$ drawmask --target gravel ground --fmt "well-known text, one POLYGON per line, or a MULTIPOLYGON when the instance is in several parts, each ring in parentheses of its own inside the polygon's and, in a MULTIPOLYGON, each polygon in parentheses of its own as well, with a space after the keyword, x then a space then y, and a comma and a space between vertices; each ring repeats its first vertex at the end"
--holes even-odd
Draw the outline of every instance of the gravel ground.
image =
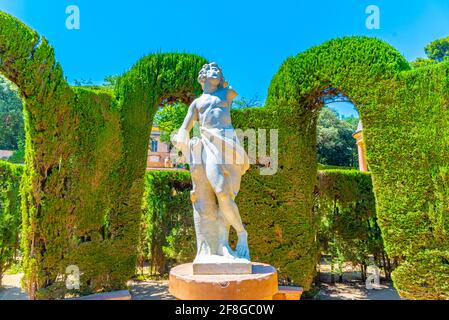
MULTIPOLYGON (((401 300, 391 283, 383 282, 377 289, 367 290, 361 281, 346 281, 343 283, 337 283, 333 285, 325 283, 321 284, 319 293, 317 299, 322 300, 401 300)), ((174 300, 175 298, 168 293, 168 281, 130 281, 128 284, 133 300, 174 300)), ((27 296, 20 288, 20 280, 23 274, 7 275, 3 278, 3 286, 0 290, 0 300, 28 300, 27 296)))
POLYGON ((20 281, 23 275, 24 274, 17 274, 15 275, 4 275, 3 279, 2 280, 2 286, 0 289, 0 300, 28 300, 28 298, 27 294, 22 291, 20 287, 20 281))

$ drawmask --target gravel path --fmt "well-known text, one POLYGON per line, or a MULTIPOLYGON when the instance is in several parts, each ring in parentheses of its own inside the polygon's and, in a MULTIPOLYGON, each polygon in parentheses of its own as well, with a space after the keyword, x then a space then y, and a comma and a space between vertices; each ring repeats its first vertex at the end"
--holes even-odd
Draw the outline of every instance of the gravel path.
POLYGON ((319 299, 322 300, 402 300, 394 288, 391 283, 381 283, 377 289, 367 290, 365 286, 360 283, 336 283, 335 285, 325 284, 321 284, 320 288, 319 299))
POLYGON ((0 300, 28 300, 28 295, 22 291, 20 285, 20 281, 23 275, 24 274, 16 274, 14 275, 4 275, 2 282, 2 286, 0 289, 0 300))
MULTIPOLYGON (((347 282, 343 283, 337 283, 333 285, 323 283, 320 287, 318 299, 323 300, 400 300, 399 295, 390 283, 382 283, 378 289, 368 290, 359 282, 347 282)), ((168 293, 168 281, 131 281, 127 283, 133 300, 175 300, 175 298, 168 293)), ((28 296, 20 289, 20 281, 23 274, 5 275, 3 279, 3 286, 0 290, 0 300, 28 300, 28 296)))
POLYGON ((128 285, 133 300, 177 300, 169 294, 168 289, 168 281, 129 281, 128 285))

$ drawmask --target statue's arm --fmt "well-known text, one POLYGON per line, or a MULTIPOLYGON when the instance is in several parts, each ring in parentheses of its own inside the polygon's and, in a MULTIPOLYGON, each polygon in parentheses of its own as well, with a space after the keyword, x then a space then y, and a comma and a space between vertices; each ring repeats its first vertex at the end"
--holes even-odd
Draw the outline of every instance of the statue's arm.
POLYGON ((196 99, 190 106, 186 116, 182 125, 174 139, 174 145, 183 152, 185 156, 188 147, 190 136, 190 132, 194 125, 195 121, 198 121, 198 111, 196 107, 196 99))
POLYGON ((227 95, 226 99, 229 106, 231 106, 233 102, 233 101, 238 95, 238 93, 231 87, 229 87, 227 91, 227 95))

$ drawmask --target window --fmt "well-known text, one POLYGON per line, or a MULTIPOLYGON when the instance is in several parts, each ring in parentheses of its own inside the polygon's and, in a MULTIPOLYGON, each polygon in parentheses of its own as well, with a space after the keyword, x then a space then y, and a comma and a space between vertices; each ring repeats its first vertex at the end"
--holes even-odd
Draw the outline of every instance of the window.
POLYGON ((151 152, 157 152, 158 150, 158 141, 156 140, 151 140, 151 144, 150 148, 151 152))

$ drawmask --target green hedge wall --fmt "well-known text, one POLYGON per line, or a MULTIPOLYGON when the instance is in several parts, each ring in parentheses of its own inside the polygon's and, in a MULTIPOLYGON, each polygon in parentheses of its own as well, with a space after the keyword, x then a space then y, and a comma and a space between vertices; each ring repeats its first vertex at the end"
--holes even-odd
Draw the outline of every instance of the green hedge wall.
MULTIPOLYGON (((120 188, 120 192, 116 194, 114 202, 115 206, 112 211, 117 222, 131 232, 119 236, 126 240, 130 248, 135 247, 139 240, 139 226, 141 221, 142 207, 142 200, 145 185, 144 181, 147 163, 148 147, 150 139, 153 117, 159 107, 170 101, 180 100, 185 102, 190 100, 201 92, 201 86, 196 82, 198 71, 207 61, 203 58, 195 55, 172 53, 166 54, 153 54, 143 58, 128 71, 118 79, 114 94, 120 107, 121 122, 124 144, 121 161, 117 173, 117 184, 120 188)), ((133 252, 137 258, 137 250, 129 250, 133 252)))
POLYGON ((198 70, 207 60, 194 55, 180 54, 154 54, 142 59, 119 79, 116 87, 112 90, 104 88, 70 87, 65 80, 60 65, 55 61, 53 50, 45 39, 8 14, 0 12, 0 73, 16 84, 25 103, 24 109, 26 136, 26 164, 23 181, 23 228, 22 245, 24 256, 25 285, 32 299, 59 299, 69 294, 85 294, 122 288, 135 271, 147 150, 151 130, 152 116, 160 104, 180 97, 189 100, 201 90, 196 81, 198 70), (76 265, 81 271, 81 290, 70 291, 65 288, 66 267, 76 265))
POLYGON ((150 268, 152 273, 165 275, 173 265, 193 261, 196 254, 196 240, 193 221, 193 211, 190 199, 190 193, 192 189, 192 185, 190 173, 186 171, 148 171, 145 176, 144 213, 142 216, 142 224, 140 244, 140 257, 142 262, 146 260, 150 261, 150 268))
MULTIPOLYGON (((298 165, 297 160, 298 153, 308 141, 302 138, 304 133, 314 129, 313 125, 308 124, 298 125, 299 115, 288 112, 284 109, 264 108, 251 108, 253 109, 235 110, 232 114, 234 126, 243 130, 263 128, 270 129, 279 129, 278 172, 274 175, 264 176, 260 175, 260 165, 255 165, 243 176, 241 189, 236 201, 249 234, 249 241, 252 260, 272 264, 278 269, 280 279, 292 283, 303 286, 305 290, 309 289, 313 279, 318 255, 318 245, 316 241, 318 226, 318 218, 312 211, 314 200, 312 192, 316 183, 316 157, 315 144, 311 142, 307 152, 301 153, 301 160, 311 167, 298 165), (309 175, 314 172, 314 176, 309 175)), ((267 151, 272 148, 268 145, 267 151)))
POLYGON ((20 207, 21 203, 20 190, 20 182, 23 170, 23 166, 11 164, 4 161, 0 161, 0 288, 4 273, 15 261, 18 255, 19 249, 19 239, 21 227, 21 212, 20 207))
POLYGON ((399 267, 391 274, 395 285, 402 297, 413 299, 448 299, 449 295, 449 217, 448 196, 449 134, 447 130, 449 117, 448 109, 449 93, 449 63, 442 63, 434 66, 425 67, 400 74, 396 84, 379 93, 375 100, 376 108, 369 111, 366 122, 370 124, 364 131, 370 167, 376 192, 378 216, 388 254, 399 259, 399 267))
MULTIPOLYGON (((412 71, 406 60, 393 48, 377 39, 354 37, 329 41, 286 60, 272 80, 266 108, 293 113, 298 121, 297 130, 285 134, 300 144, 289 152, 295 159, 295 165, 305 171, 305 176, 314 176, 316 171, 315 160, 309 156, 315 148, 315 124, 317 111, 322 105, 324 96, 329 89, 335 89, 350 98, 358 108, 363 123, 368 162, 371 168, 379 221, 388 255, 398 261, 400 265, 392 274, 396 288, 403 297, 415 299, 446 299, 448 294, 448 237, 444 236, 448 231, 447 185, 448 141, 449 136, 447 132, 448 116, 447 106, 449 83, 448 62, 412 71), (426 264, 426 273, 417 274, 418 264, 426 264)), ((312 185, 306 180, 294 185, 305 193, 306 200, 313 195, 312 185)))
POLYGON ((320 229, 319 236, 322 253, 330 254, 333 262, 350 262, 354 265, 362 267, 362 277, 366 278, 366 269, 371 263, 369 255, 374 255, 374 263, 379 267, 384 267, 387 277, 390 273, 390 265, 388 257, 385 253, 380 229, 377 223, 376 206, 372 183, 371 174, 363 173, 356 170, 333 169, 319 171, 318 176, 316 200, 316 209, 320 217, 320 229))
MULTIPOLYGON (((379 266, 384 254, 382 240, 375 213, 375 201, 370 174, 362 173, 355 170, 320 170, 317 177, 316 207, 315 212, 321 227, 318 235, 320 240, 320 250, 325 251, 339 250, 344 260, 366 267, 369 263, 368 254, 374 254, 379 266)), ((150 271, 156 274, 166 274, 173 265, 192 261, 196 253, 192 207, 190 199, 191 183, 190 173, 183 171, 148 171, 145 178, 144 212, 142 223, 140 247, 141 253, 141 262, 150 261, 150 271)), ((274 265, 282 270, 282 262, 277 256, 265 251, 265 247, 272 244, 273 238, 278 230, 276 225, 266 225, 262 232, 252 226, 260 226, 262 221, 253 217, 249 220, 246 207, 241 207, 244 221, 250 231, 250 247, 255 261, 263 261, 274 265), (261 240, 259 236, 267 233, 270 234, 261 240)), ((283 279, 290 279, 294 277, 295 273, 282 272, 283 279)), ((256 204, 256 210, 263 207, 256 204)), ((300 230, 299 225, 294 225, 300 230)))

